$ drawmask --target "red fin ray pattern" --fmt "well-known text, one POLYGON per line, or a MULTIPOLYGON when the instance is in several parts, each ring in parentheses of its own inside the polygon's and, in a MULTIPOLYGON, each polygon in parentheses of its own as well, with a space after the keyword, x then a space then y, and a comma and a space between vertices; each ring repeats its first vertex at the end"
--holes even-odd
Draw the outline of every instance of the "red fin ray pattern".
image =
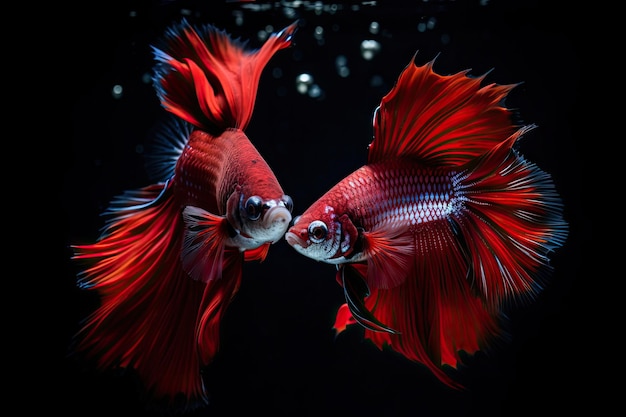
POLYGON ((247 263, 247 261, 264 261, 268 255, 271 244, 270 243, 266 243, 254 249, 249 249, 244 252, 244 259, 247 263))
POLYGON ((217 353, 219 347, 220 333, 220 324, 224 314, 233 298, 239 289, 241 283, 242 275, 243 255, 238 249, 228 248, 224 257, 222 266, 223 272, 222 279, 210 281, 207 285, 204 292, 199 312, 197 329, 198 352, 202 364, 206 364, 210 363, 217 353))
POLYGON ((469 250, 476 273, 476 284, 487 304, 494 309, 502 308, 504 302, 517 302, 521 300, 532 300, 543 286, 545 273, 550 269, 548 253, 563 244, 568 234, 567 224, 562 218, 562 204, 549 175, 513 151, 502 148, 509 153, 493 172, 493 163, 486 157, 475 169, 470 171, 463 181, 468 190, 464 209, 452 215, 459 226, 469 250))
POLYGON ((369 232, 363 233, 364 245, 364 251, 367 253, 368 265, 366 282, 370 288, 380 288, 387 289, 395 287, 403 282, 406 277, 405 272, 409 267, 414 254, 414 247, 412 235, 401 228, 394 228, 388 226, 369 232))
POLYGON ((497 144, 509 137, 517 129, 511 124, 509 111, 500 104, 508 93, 516 85, 500 85, 492 84, 481 87, 484 76, 470 78, 465 71, 443 77, 432 70, 434 60, 422 66, 416 66, 412 60, 402 73, 393 89, 383 98, 374 118, 374 139, 369 148, 368 164, 389 159, 410 158, 418 160, 422 163, 440 166, 460 166, 493 148, 497 144))
POLYGON ((182 268, 180 257, 183 228, 179 208, 171 197, 138 211, 126 212, 110 221, 104 237, 94 244, 74 246, 75 258, 91 265, 80 275, 85 288, 98 291, 101 297, 101 306, 90 315, 77 335, 77 349, 94 358, 102 369, 118 366, 135 368, 150 393, 173 402, 178 392, 184 396, 187 407, 193 407, 205 401, 196 341, 196 324, 204 284, 189 278, 182 268))
POLYGON ((445 384, 457 388, 461 387, 441 366, 446 365, 456 368, 461 360, 458 352, 463 351, 472 354, 485 346, 491 340, 499 334, 498 317, 486 310, 481 299, 475 295, 467 278, 469 266, 447 221, 440 221, 425 228, 415 235, 416 254, 406 280, 401 286, 389 290, 377 289, 366 299, 366 306, 380 321, 400 332, 396 334, 366 330, 366 337, 382 350, 386 345, 409 359, 424 365, 445 384))
POLYGON ((95 359, 101 368, 119 367, 134 369, 149 393, 147 401, 159 403, 163 400, 177 410, 193 408, 207 401, 201 374, 202 367, 213 359, 219 347, 219 324, 232 298, 240 286, 243 260, 265 260, 270 245, 264 245, 244 255, 238 248, 225 247, 234 230, 225 218, 222 206, 236 182, 253 195, 280 196, 284 194, 272 172, 243 132, 252 115, 260 76, 266 64, 277 50, 289 47, 296 23, 270 36, 259 50, 247 50, 244 43, 231 39, 227 33, 209 25, 195 29, 184 20, 166 31, 162 49, 153 48, 156 64, 154 82, 162 106, 175 116, 193 125, 194 129, 184 125, 181 132, 167 132, 185 134, 182 153, 175 155, 175 167, 167 183, 152 185, 137 191, 131 191, 114 200, 106 213, 111 217, 96 243, 74 246, 75 259, 89 263, 79 276, 85 288, 95 290, 101 297, 101 305, 88 319, 77 335, 76 349, 95 359))
POLYGON ((224 252, 225 239, 227 235, 228 222, 224 216, 217 216, 197 207, 187 206, 183 211, 183 217, 185 229, 182 251, 182 262, 183 268, 193 279, 207 282, 221 277, 224 252))
POLYGON ((256 99, 259 79, 265 66, 274 53, 291 45, 291 37, 297 28, 296 21, 278 33, 273 33, 267 41, 258 49, 254 50, 246 48, 246 43, 234 40, 224 31, 209 25, 195 29, 184 20, 180 25, 168 31, 162 49, 154 48, 156 60, 161 63, 156 75, 157 87, 162 104, 166 109, 203 130, 211 131, 233 128, 245 129, 250 121, 256 99))

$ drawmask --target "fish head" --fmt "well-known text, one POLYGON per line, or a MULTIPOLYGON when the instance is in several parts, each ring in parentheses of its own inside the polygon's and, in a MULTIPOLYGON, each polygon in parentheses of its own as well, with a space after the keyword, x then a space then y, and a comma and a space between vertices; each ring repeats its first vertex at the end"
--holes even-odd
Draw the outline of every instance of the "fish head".
POLYGON ((318 204, 313 206, 301 215, 294 218, 294 222, 285 235, 286 241, 299 253, 312 259, 332 264, 339 264, 355 261, 354 256, 358 251, 356 250, 359 240, 359 230, 353 223, 348 214, 336 212, 333 206, 326 204, 318 204))
POLYGON ((248 195, 239 188, 229 199, 227 215, 228 221, 236 230, 239 236, 249 241, 252 247, 266 243, 275 243, 283 237, 292 219, 293 203, 291 197, 285 195, 275 198, 269 198, 256 195, 248 195))

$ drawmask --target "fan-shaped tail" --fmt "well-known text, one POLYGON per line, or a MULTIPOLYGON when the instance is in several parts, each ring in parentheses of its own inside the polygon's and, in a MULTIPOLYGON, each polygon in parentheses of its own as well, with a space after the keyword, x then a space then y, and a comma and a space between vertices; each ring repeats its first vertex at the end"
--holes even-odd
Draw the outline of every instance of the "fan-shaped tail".
POLYGON ((201 376, 201 367, 209 363, 217 352, 219 341, 219 323, 226 308, 239 286, 241 256, 224 258, 224 276, 206 283, 192 279, 182 270, 181 249, 183 245, 183 225, 180 208, 165 185, 154 185, 128 193, 113 202, 107 214, 112 216, 97 243, 74 246, 75 258, 88 265, 79 277, 81 287, 98 292, 102 303, 85 321, 75 340, 75 351, 94 359, 101 369, 120 367, 134 369, 155 403, 191 410, 207 401, 201 376))

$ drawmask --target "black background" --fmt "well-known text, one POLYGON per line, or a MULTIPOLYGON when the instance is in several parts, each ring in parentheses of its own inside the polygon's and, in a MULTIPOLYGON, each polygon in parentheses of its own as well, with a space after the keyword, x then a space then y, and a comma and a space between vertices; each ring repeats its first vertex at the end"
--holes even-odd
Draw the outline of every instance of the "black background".
POLYGON ((339 10, 316 12, 304 1, 287 16, 285 2, 155 1, 96 6, 65 20, 62 45, 70 113, 64 117, 64 177, 59 204, 63 212, 59 247, 62 269, 53 286, 61 301, 48 318, 53 345, 42 359, 61 364, 45 388, 52 395, 46 409, 69 415, 111 416, 115 415, 156 416, 142 407, 139 387, 131 377, 92 371, 66 358, 69 343, 82 318, 97 306, 97 298, 76 288, 77 267, 69 261, 68 245, 95 240, 103 223, 99 214, 116 194, 149 184, 142 157, 152 129, 163 114, 151 84, 143 79, 153 66, 150 46, 172 22, 184 16, 194 23, 211 23, 260 47, 257 32, 269 26, 275 32, 299 18, 301 23, 292 48, 277 52, 263 72, 254 113, 247 133, 273 169, 285 191, 293 197, 296 215, 339 180, 366 162, 366 147, 371 139, 373 111, 417 50, 418 65, 436 58, 435 71, 449 74, 470 68, 472 76, 489 72, 486 81, 506 84, 523 82, 506 99, 522 122, 539 125, 520 142, 521 153, 551 174, 565 202, 565 216, 571 227, 567 243, 552 256, 555 271, 548 287, 533 304, 511 311, 510 342, 487 353, 477 353, 457 374, 468 390, 459 393, 442 385, 424 368, 362 340, 362 331, 355 326, 336 339, 331 328, 336 310, 343 301, 342 290, 334 279, 334 267, 301 257, 283 241, 274 245, 264 263, 246 263, 242 286, 223 321, 221 349, 205 378, 212 403, 191 416, 225 416, 247 414, 298 416, 517 416, 541 412, 562 414, 588 406, 599 407, 590 394, 597 384, 589 373, 595 360, 590 353, 593 340, 580 333, 591 329, 582 281, 591 231, 582 210, 582 155, 575 126, 583 118, 581 103, 584 76, 581 19, 564 17, 573 11, 534 1, 432 1, 422 2, 335 3, 339 10), (319 99, 299 94, 294 87, 298 73, 311 73, 323 92, 319 99), (381 50, 371 61, 360 57, 360 43, 367 38, 380 41, 381 50), (335 70, 335 57, 345 54, 351 75, 342 79, 335 70), (114 98, 110 92, 117 83, 125 88, 122 98, 114 98), (325 28, 322 44, 313 37, 316 25, 325 28), (380 33, 367 32, 371 21, 379 22, 380 33), (419 31, 419 24, 434 21, 434 27, 419 31), (233 13, 242 13, 243 25, 237 25, 233 13), (383 83, 373 86, 372 77, 378 77, 383 83))

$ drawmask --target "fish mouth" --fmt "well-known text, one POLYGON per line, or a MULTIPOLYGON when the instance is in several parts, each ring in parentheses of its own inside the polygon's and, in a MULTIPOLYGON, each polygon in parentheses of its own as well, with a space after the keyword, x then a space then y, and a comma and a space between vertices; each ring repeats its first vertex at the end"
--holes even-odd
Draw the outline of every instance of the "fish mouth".
POLYGON ((292 247, 298 246, 304 249, 304 248, 308 247, 308 245, 306 241, 301 238, 295 233, 288 231, 285 235, 285 239, 289 245, 294 246, 292 247))
POLYGON ((277 236, 273 239, 270 240, 274 243, 279 240, 286 232, 292 219, 291 214, 288 209, 282 206, 275 206, 266 211, 263 218, 263 223, 266 229, 271 232, 271 236, 277 236))

